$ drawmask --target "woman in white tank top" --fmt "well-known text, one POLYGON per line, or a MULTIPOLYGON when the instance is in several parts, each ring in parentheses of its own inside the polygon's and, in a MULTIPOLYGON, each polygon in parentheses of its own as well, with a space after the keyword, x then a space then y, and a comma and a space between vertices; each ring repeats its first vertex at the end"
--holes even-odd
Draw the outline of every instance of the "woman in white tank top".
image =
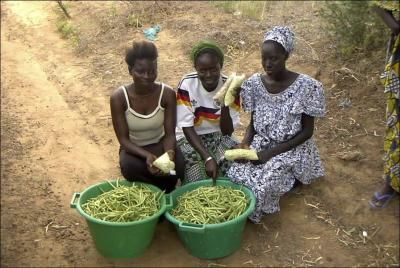
POLYGON ((122 174, 128 181, 140 181, 153 184, 168 193, 174 189, 178 179, 183 177, 183 170, 184 164, 182 154, 176 146, 175 132, 176 120, 176 94, 169 86, 155 81, 157 76, 157 62, 158 52, 154 44, 146 41, 134 42, 132 47, 127 52, 125 58, 129 72, 133 79, 133 83, 118 88, 111 96, 110 103, 113 126, 120 145, 120 165, 122 174), (163 174, 160 170, 152 166, 153 161, 167 151, 170 156, 171 160, 175 162, 176 175, 163 174))

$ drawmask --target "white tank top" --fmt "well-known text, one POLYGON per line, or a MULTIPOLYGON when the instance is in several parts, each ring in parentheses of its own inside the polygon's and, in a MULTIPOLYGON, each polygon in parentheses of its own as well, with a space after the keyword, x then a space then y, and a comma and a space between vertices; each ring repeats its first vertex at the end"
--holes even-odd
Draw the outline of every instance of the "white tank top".
POLYGON ((158 105, 154 111, 148 115, 144 115, 137 112, 133 110, 130 106, 127 92, 125 86, 122 87, 126 99, 127 107, 125 113, 126 121, 128 126, 129 132, 129 137, 131 142, 139 146, 143 146, 159 142, 164 135, 164 109, 161 105, 161 101, 163 94, 164 89, 164 85, 162 82, 161 87, 161 92, 159 98, 158 105))

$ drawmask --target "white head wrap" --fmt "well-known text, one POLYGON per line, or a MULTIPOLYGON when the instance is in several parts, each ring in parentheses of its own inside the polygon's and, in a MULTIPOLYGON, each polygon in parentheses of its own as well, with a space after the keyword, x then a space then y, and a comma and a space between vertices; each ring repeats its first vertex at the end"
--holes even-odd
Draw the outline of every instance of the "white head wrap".
POLYGON ((294 34, 289 27, 285 26, 274 26, 273 29, 265 33, 264 38, 264 42, 268 41, 269 40, 275 41, 282 45, 289 55, 293 50, 294 48, 294 40, 295 36, 294 34))

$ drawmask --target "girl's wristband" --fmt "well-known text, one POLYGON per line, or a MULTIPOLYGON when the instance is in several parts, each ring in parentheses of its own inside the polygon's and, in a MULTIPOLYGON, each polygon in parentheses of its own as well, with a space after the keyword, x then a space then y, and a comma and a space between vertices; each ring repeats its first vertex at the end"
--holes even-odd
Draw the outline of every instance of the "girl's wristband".
POLYGON ((213 159, 213 157, 209 156, 204 162, 205 166, 207 163, 207 162, 213 159))

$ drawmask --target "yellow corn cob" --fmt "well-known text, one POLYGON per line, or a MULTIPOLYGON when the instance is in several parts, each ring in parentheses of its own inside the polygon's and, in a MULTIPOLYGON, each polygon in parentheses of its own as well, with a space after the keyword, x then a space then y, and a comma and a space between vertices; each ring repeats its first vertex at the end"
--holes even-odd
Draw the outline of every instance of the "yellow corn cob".
POLYGON ((165 153, 159 157, 154 161, 152 165, 153 165, 159 169, 164 173, 168 174, 175 169, 175 164, 174 162, 170 160, 168 153, 165 153))
POLYGON ((225 106, 229 106, 234 102, 235 98, 238 93, 238 90, 242 84, 245 78, 245 75, 243 74, 239 76, 235 76, 230 84, 225 96, 224 102, 225 106))
POLYGON ((258 160, 257 152, 255 150, 251 149, 233 149, 229 150, 226 150, 224 155, 227 160, 245 159, 250 160, 258 160))
POLYGON ((236 73, 232 73, 228 78, 226 81, 220 89, 213 98, 213 99, 217 104, 218 105, 224 104, 224 101, 225 95, 229 87, 229 86, 233 80, 236 75, 236 73))

